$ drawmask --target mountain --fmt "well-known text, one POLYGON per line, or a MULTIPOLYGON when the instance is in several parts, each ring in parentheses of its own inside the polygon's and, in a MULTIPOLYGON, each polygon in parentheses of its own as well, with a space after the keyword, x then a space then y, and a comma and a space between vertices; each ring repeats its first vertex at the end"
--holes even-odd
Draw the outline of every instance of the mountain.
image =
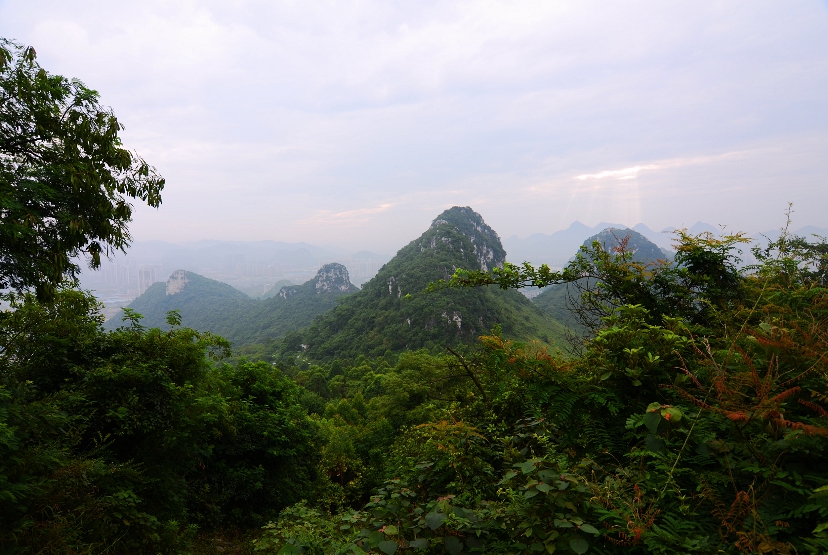
MULTIPOLYGON (((184 270, 177 270, 171 274, 166 283, 162 282, 154 283, 141 295, 129 304, 128 308, 132 309, 144 316, 141 324, 150 327, 160 327, 165 329, 169 327, 166 323, 166 313, 172 310, 180 310, 184 326, 204 331, 209 331, 223 335, 227 330, 225 315, 234 315, 251 309, 255 301, 243 293, 224 283, 184 270)), ((106 322, 105 328, 113 329, 123 324, 121 319, 117 314, 106 322)))
MULTIPOLYGON (((634 230, 629 229, 607 228, 584 241, 583 245, 588 246, 597 241, 601 244, 604 250, 609 251, 620 246, 622 242, 626 240, 626 249, 633 252, 633 260, 645 264, 652 263, 662 259, 671 259, 672 255, 665 255, 664 251, 642 234, 634 230)), ((577 335, 583 335, 588 331, 574 318, 570 308, 579 302, 579 290, 576 285, 562 284, 548 287, 532 299, 534 304, 550 317, 566 325, 577 335)))
POLYGON ((289 280, 279 280, 271 287, 265 292, 257 297, 255 298, 261 299, 265 299, 274 297, 278 295, 282 287, 296 285, 289 280))
POLYGON ((386 352, 474 342, 495 325, 501 325, 504 336, 523 340, 536 339, 554 344, 563 338, 564 327, 549 319, 519 292, 494 288, 474 289, 453 289, 430 293, 422 293, 429 283, 449 277, 458 268, 473 270, 490 270, 503 264, 506 254, 497 234, 470 207, 453 207, 439 215, 421 236, 404 247, 358 292, 345 298, 338 306, 316 319, 308 329, 287 336, 281 348, 284 356, 301 351, 313 359, 348 358, 361 354, 380 355, 386 352))
POLYGON ((662 252, 666 249, 671 251, 673 250, 672 239, 675 237, 670 233, 666 231, 657 232, 651 229, 643 223, 639 223, 631 229, 639 233, 660 248, 662 252))
MULTIPOLYGON (((183 325, 202 331, 209 331, 225 337, 237 346, 264 342, 279 338, 288 332, 307 326, 314 317, 334 307, 340 297, 359 291, 349 280, 347 268, 341 264, 331 263, 322 267, 314 278, 301 285, 282 286, 274 296, 262 299, 253 299, 228 285, 184 270, 175 271, 165 283, 156 283, 128 306, 144 316, 142 325, 167 329, 165 318, 169 310, 180 310, 183 325)), ((115 316, 105 326, 111 329, 122 324, 115 316)))
POLYGON ((548 235, 540 233, 534 234, 524 239, 513 236, 504 241, 504 246, 509 252, 509 261, 515 263, 527 261, 537 265, 546 264, 552 267, 561 267, 565 266, 574 253, 585 239, 608 227, 623 228, 621 224, 601 223, 594 227, 590 227, 575 220, 567 229, 558 231, 548 235))
MULTIPOLYGON (((624 225, 602 222, 592 228, 575 220, 567 229, 558 231, 551 234, 534 234, 524 239, 514 236, 504 240, 504 246, 509 253, 509 261, 515 263, 528 261, 536 265, 546 264, 554 268, 561 268, 567 264, 584 240, 607 228, 626 229, 624 225)), ((672 243, 674 237, 671 233, 675 228, 669 227, 659 232, 654 231, 641 222, 631 229, 633 229, 661 249, 663 253, 672 252, 673 248, 672 243)), ((709 231, 718 236, 722 232, 715 227, 700 221, 694 224, 688 231, 693 234, 709 231)))
POLYGON ((640 233, 634 230, 626 228, 621 229, 615 228, 607 228, 586 240, 583 244, 589 247, 593 242, 598 241, 604 250, 609 252, 620 247, 623 242, 626 241, 626 250, 633 252, 633 260, 646 264, 655 262, 666 257, 659 247, 640 233))

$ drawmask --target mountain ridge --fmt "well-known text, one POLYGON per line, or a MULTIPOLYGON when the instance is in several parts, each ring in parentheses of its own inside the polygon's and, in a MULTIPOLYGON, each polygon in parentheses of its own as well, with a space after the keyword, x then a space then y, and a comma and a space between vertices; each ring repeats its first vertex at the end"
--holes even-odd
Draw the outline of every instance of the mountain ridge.
POLYGON ((427 294, 423 292, 429 283, 450 277, 457 268, 490 270, 503 264, 507 256, 497 233, 470 207, 453 207, 437 216, 426 231, 399 251, 359 292, 346 298, 331 311, 316 318, 309 328, 286 337, 281 349, 282 356, 302 355, 318 359, 327 359, 339 356, 380 355, 385 352, 473 342, 494 325, 501 325, 504 335, 522 339, 537 339, 546 343, 555 343, 563 338, 564 327, 549 319, 518 291, 494 289, 451 289, 427 294))
MULTIPOLYGON (((178 270, 172 273, 166 282, 155 283, 147 291, 132 302, 128 307, 143 315, 142 325, 167 329, 165 318, 169 310, 180 310, 183 325, 202 331, 207 331, 223 336, 238 346, 275 340, 291 331, 307 326, 314 317, 332 308, 340 297, 354 293, 359 289, 350 282, 347 267, 337 263, 323 265, 314 278, 300 285, 284 285, 275 295, 265 298, 253 299, 229 285, 185 270, 178 270)), ((104 326, 112 330, 120 324, 113 318, 104 326)))

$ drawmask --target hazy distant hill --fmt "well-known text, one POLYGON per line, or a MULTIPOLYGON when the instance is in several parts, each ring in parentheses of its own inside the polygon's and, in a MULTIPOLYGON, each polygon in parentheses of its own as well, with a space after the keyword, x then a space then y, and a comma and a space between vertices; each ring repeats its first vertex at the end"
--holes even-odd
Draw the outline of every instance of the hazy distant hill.
POLYGON ((357 293, 348 297, 332 310, 315 320, 309 328, 286 338, 282 353, 303 352, 313 358, 350 357, 359 354, 381 354, 388 350, 395 351, 440 345, 475 342, 478 336, 489 331, 496 324, 501 324, 505 336, 522 339, 537 339, 549 343, 561 341, 564 327, 546 316, 519 292, 496 289, 456 289, 427 294, 422 293, 428 283, 448 277, 458 268, 491 270, 504 262, 506 254, 496 233, 469 207, 454 207, 440 214, 422 235, 402 249, 357 293))
MULTIPOLYGON (((229 329, 226 316, 239 314, 251 309, 256 301, 227 284, 207 278, 195 273, 182 270, 174 271, 167 281, 154 284, 146 291, 127 306, 143 315, 142 324, 148 327, 168 328, 165 319, 168 311, 179 309, 185 326, 204 331, 209 331, 224 335, 229 329)), ((111 329, 122 325, 121 316, 117 315, 107 321, 105 327, 111 329)))
POLYGON ((282 287, 295 285, 294 283, 288 280, 279 280, 267 291, 261 295, 255 297, 262 300, 277 296, 279 293, 282 287))
POLYGON ((337 263, 331 263, 322 267, 314 278, 300 285, 282 287, 277 295, 259 302, 237 324, 231 335, 237 344, 263 343, 282 336, 288 332, 308 326, 315 317, 328 311, 338 305, 338 301, 344 296, 354 294, 360 290, 350 282, 347 267, 337 263))
MULTIPOLYGON (((627 240, 626 249, 633 252, 633 259, 645 264, 668 258, 659 247, 639 232, 629 229, 607 228, 584 241, 583 245, 591 245, 594 241, 598 241, 606 251, 610 251, 620 245, 623 240, 627 240)), ((547 288, 538 295, 532 299, 535 305, 549 316, 565 324, 577 334, 582 335, 586 330, 574 319, 569 307, 579 301, 577 287, 570 285, 555 285, 547 288)), ((569 256, 575 256, 574 252, 569 256)))
MULTIPOLYGON (((523 239, 516 236, 511 237, 502 241, 509 254, 508 258, 510 262, 517 263, 528 261, 536 265, 547 264, 554 268, 564 267, 584 241, 607 228, 628 229, 624 225, 602 222, 592 228, 576 221, 571 224, 567 229, 548 234, 537 233, 523 239)), ((671 232, 676 228, 670 227, 658 232, 651 229, 643 223, 636 224, 632 229, 652 242, 664 252, 671 251, 674 236, 671 232)), ((719 234, 721 230, 709 224, 699 221, 687 229, 692 235, 707 231, 719 234)))
MULTIPOLYGON (((224 336, 236 345, 264 342, 281 337, 287 332, 307 326, 313 318, 335 306, 338 298, 358 290, 349 280, 347 268, 333 262, 322 267, 314 278, 301 285, 282 286, 273 297, 262 299, 252 299, 229 285, 183 270, 174 271, 166 283, 156 283, 128 306, 144 316, 143 326, 167 328, 165 320, 168 311, 178 309, 182 315, 182 325, 203 331, 208 331, 224 336)), ((121 325, 121 317, 115 316, 107 322, 106 327, 111 329, 121 325)))

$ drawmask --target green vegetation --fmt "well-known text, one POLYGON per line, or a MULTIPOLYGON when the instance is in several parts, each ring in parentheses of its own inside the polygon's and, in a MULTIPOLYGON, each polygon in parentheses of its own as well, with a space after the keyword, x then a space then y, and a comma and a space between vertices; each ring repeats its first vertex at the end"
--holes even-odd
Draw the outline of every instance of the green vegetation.
POLYGON ((90 553, 129 552, 178 552, 185 550, 198 527, 260 524, 275 516, 280 508, 311 495, 315 479, 313 427, 298 403, 301 389, 267 364, 242 363, 232 367, 214 362, 227 354, 228 344, 220 338, 178 327, 178 315, 170 314, 171 331, 142 328, 136 318, 130 327, 104 333, 95 300, 77 291, 59 291, 50 304, 40 304, 30 295, 11 295, 14 310, 3 312, 0 321, 0 377, 0 520, 3 524, 0 542, 3 552, 90 553))
POLYGON ((258 297, 260 299, 265 299, 273 297, 278 295, 282 287, 295 285, 294 283, 288 280, 279 280, 269 289, 263 294, 258 297))
MULTIPOLYGON (((273 553, 586 553, 824 553, 828 547, 828 409, 828 334, 828 246, 785 235, 757 256, 759 265, 740 271, 735 249, 742 237, 681 236, 675 264, 641 265, 627 252, 608 253, 595 241, 563 272, 509 266, 494 274, 457 271, 451 284, 541 285, 591 276, 598 281, 582 300, 604 316, 579 357, 567 359, 551 356, 537 345, 508 341, 497 331, 483 338, 474 354, 430 363, 404 387, 423 399, 396 434, 376 472, 387 479, 362 506, 354 502, 339 511, 327 504, 299 504, 283 512, 256 544, 258 550, 273 553)), ((355 454, 364 452, 365 428, 393 415, 384 398, 398 391, 402 369, 342 369, 346 379, 313 380, 321 371, 312 367, 295 374, 295 380, 336 399, 330 386, 359 380, 361 387, 326 405, 325 417, 345 416, 355 454)), ((351 466, 372 464, 366 455, 351 466)))
MULTIPOLYGON (((698 553, 823 554, 828 546, 828 244, 786 234, 754 254, 758 264, 743 268, 737 254, 743 237, 679 234, 674 261, 640 261, 629 248, 607 249, 599 240, 585 246, 563 272, 506 263, 496 234, 469 208, 454 208, 442 214, 421 238, 411 243, 366 286, 298 334, 287 335, 276 362, 228 361, 230 343, 214 334, 181 327, 182 313, 171 309, 162 328, 143 326, 141 314, 127 308, 125 326, 107 332, 96 299, 71 287, 53 288, 54 274, 5 267, 15 291, 1 295, 12 307, 0 313, 0 552, 15 554, 155 554, 159 553, 364 554, 698 553), (542 286, 581 283, 576 315, 591 334, 571 357, 549 352, 541 312, 511 289, 524 285, 542 286)), ((285 289, 272 302, 350 289, 347 275, 327 266, 314 283, 285 289)), ((3 217, 0 237, 20 223, 3 217)), ((216 285, 215 296, 242 299, 216 285)))
MULTIPOLYGON (((174 294, 167 294, 166 284, 162 282, 154 283, 140 296, 128 305, 129 309, 143 315, 142 325, 169 329, 166 319, 168 312, 175 309, 180 312, 183 321, 193 328, 219 334, 229 338, 233 326, 239 324, 237 314, 245 314, 257 303, 247 295, 227 284, 201 276, 192 272, 183 272, 183 279, 187 281, 185 286, 174 294)), ((116 315, 106 322, 106 328, 112 330, 122 325, 122 317, 116 315)))
POLYGON ((75 258, 86 253, 92 268, 100 267, 101 255, 127 248, 130 238, 127 227, 132 215, 131 199, 139 199, 154 207, 160 206, 164 180, 144 161, 123 147, 118 135, 122 128, 112 112, 98 103, 98 94, 77 80, 49 74, 38 65, 34 50, 0 38, 0 210, 3 222, 0 228, 0 289, 34 287, 41 298, 48 297, 66 276, 75 277, 79 269, 75 258))
MULTIPOLYGON (((565 324, 568 329, 568 340, 578 349, 585 339, 591 336, 600 324, 601 310, 593 311, 581 302, 582 295, 593 290, 597 282, 595 276, 586 276, 581 278, 551 285, 547 287, 538 295, 532 299, 533 303, 552 319, 565 324)), ((586 240, 582 246, 589 248, 596 242, 600 245, 603 252, 612 253, 629 253, 632 261, 642 264, 657 264, 659 260, 672 260, 672 255, 667 255, 653 243, 635 230, 608 228, 586 240)))
POLYGON ((280 356, 287 360, 302 355, 314 360, 352 359, 360 355, 379 356, 389 351, 396 353, 424 348, 442 350, 446 346, 474 344, 481 333, 498 324, 507 337, 534 340, 553 345, 563 344, 564 326, 547 318, 522 295, 515 291, 459 289, 445 290, 430 294, 422 294, 430 282, 448 278, 458 267, 483 271, 504 263, 505 254, 496 233, 470 208, 453 207, 439 215, 428 230, 401 250, 357 293, 343 300, 341 304, 313 322, 308 329, 288 335, 279 346, 280 356))
MULTIPOLYGON (((298 330, 306 326, 317 316, 336 306, 340 297, 359 290, 349 282, 346 268, 338 264, 328 264, 321 269, 316 277, 301 285, 287 285, 280 287, 276 294, 264 299, 253 299, 229 285, 189 272, 177 271, 183 286, 170 295, 164 282, 153 284, 146 292, 131 303, 127 308, 143 316, 142 325, 167 329, 166 316, 172 310, 179 311, 182 320, 194 328, 220 335, 229 340, 235 348, 273 341, 292 331, 298 330), (335 276, 325 274, 333 268, 335 276)), ((106 323, 106 329, 115 330, 120 324, 121 318, 115 317, 106 323)), ((256 352, 256 347, 252 347, 252 352, 256 352)))

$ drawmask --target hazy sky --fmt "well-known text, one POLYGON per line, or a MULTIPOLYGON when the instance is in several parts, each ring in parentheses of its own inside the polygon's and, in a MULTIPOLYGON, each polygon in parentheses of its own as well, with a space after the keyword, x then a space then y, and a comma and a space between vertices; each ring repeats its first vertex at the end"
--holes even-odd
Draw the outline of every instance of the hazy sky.
POLYGON ((442 209, 456 204, 472 206, 503 236, 553 232, 577 220, 592 226, 603 220, 661 228, 703 221, 752 232, 780 227, 787 202, 794 202, 795 226, 828 226, 828 1, 815 1, 637 2, 350 1, 79 1, 0 0, 0 35, 36 47, 41 64, 51 72, 76 77, 98 91, 126 127, 124 142, 157 167, 168 180, 161 209, 138 209, 131 229, 136 240, 268 239, 364 248, 390 253, 417 236, 442 209))

